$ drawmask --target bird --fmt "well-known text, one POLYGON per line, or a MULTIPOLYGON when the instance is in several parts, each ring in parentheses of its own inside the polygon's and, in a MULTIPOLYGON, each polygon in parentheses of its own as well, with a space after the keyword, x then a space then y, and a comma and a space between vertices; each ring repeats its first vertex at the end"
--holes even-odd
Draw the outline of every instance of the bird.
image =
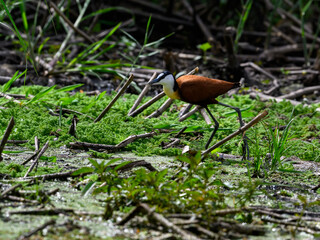
MULTIPOLYGON (((158 75, 155 79, 151 81, 150 85, 162 85, 165 93, 169 98, 181 100, 187 103, 198 105, 206 109, 206 110, 214 122, 214 129, 212 133, 205 146, 205 150, 208 148, 215 134, 219 127, 219 123, 218 122, 209 110, 208 105, 213 104, 218 104, 232 109, 237 112, 241 128, 244 124, 241 113, 240 109, 236 107, 229 105, 223 103, 216 100, 217 97, 225 93, 234 88, 240 87, 240 82, 230 82, 222 80, 209 78, 207 77, 196 75, 183 75, 176 79, 172 73, 168 71, 164 71, 158 75)), ((246 136, 244 135, 243 157, 246 158, 246 152, 249 159, 249 150, 246 136)))

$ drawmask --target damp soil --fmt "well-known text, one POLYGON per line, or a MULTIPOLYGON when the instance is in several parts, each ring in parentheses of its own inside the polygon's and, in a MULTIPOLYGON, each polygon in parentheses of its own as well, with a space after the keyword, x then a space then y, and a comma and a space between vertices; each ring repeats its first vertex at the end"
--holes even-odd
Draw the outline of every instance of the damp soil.
MULTIPOLYGON (((160 232, 152 229, 145 229, 139 225, 135 227, 129 226, 120 226, 116 223, 125 216, 123 212, 115 212, 113 219, 104 220, 105 202, 106 194, 92 195, 90 191, 83 195, 82 189, 87 182, 86 178, 82 181, 74 181, 73 177, 63 181, 59 180, 31 182, 20 179, 8 178, 0 181, 2 191, 8 184, 13 185, 20 183, 27 189, 35 183, 42 191, 47 192, 54 189, 59 189, 56 193, 50 196, 45 209, 65 209, 59 214, 48 215, 28 214, 22 214, 18 211, 41 209, 38 204, 29 204, 18 202, 0 202, 1 213, 0 224, 0 239, 17 239, 27 233, 52 219, 56 220, 55 225, 33 235, 30 239, 79 239, 148 239, 161 236, 160 232), (72 213, 68 212, 73 209, 72 213)), ((311 187, 318 183, 320 163, 296 160, 291 163, 299 173, 274 173, 264 179, 252 179, 252 181, 259 181, 260 185, 255 195, 251 200, 251 205, 264 206, 272 208, 281 206, 285 209, 294 209, 300 212, 302 206, 299 195, 311 201, 319 198, 319 193, 311 191, 311 187)), ((71 150, 65 147, 61 147, 57 149, 49 149, 46 156, 56 156, 56 163, 44 163, 49 168, 56 164, 61 168, 61 172, 90 165, 88 158, 92 157, 89 152, 71 150)), ((223 181, 226 186, 231 186, 247 180, 248 174, 246 165, 240 160, 217 160, 218 168, 214 178, 223 181)), ((181 163, 173 157, 156 156, 148 157, 141 157, 129 152, 123 152, 112 155, 113 157, 120 158, 124 161, 130 161, 143 160, 151 164, 158 170, 169 169, 173 172, 181 163)), ((283 232, 276 224, 269 223, 264 225, 267 230, 265 236, 251 236, 250 239, 285 239, 292 236, 287 232, 283 232)), ((4 159, 5 163, 20 163, 33 152, 23 147, 9 147, 5 150, 20 152, 7 154, 4 159)), ((314 235, 303 232, 295 234, 295 239, 313 239, 314 235)), ((304 210, 320 213, 320 206, 316 205, 304 210)), ((97 162, 104 160, 96 158, 97 162)), ((124 173, 124 176, 131 173, 124 173)), ((315 226, 320 227, 319 223, 315 226)), ((236 192, 233 194, 242 194, 236 192)), ((228 191, 226 187, 224 191, 228 191)))

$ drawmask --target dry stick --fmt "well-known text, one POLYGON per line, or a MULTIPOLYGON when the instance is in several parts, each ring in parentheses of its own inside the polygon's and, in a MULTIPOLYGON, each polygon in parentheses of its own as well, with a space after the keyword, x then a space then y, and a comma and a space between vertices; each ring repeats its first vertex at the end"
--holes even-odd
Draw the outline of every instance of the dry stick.
POLYGON ((116 95, 108 105, 102 112, 94 121, 94 123, 95 123, 101 120, 106 113, 107 113, 117 100, 124 92, 130 84, 132 81, 134 77, 132 73, 124 85, 119 91, 116 95))
POLYGON ((143 111, 161 98, 165 96, 166 95, 163 91, 157 95, 144 104, 142 106, 131 113, 130 112, 129 116, 134 117, 143 111))
POLYGON ((179 114, 179 118, 183 116, 184 115, 189 112, 193 105, 194 104, 185 104, 181 110, 179 114))
POLYGON ((38 162, 39 159, 47 149, 49 145, 49 141, 48 140, 40 151, 36 158, 35 159, 33 163, 28 170, 25 175, 24 177, 25 179, 28 175, 33 169, 38 162))
POLYGON ((18 104, 22 104, 20 103, 22 102, 15 99, 7 94, 0 92, 0 96, 5 98, 9 100, 11 100, 16 103, 18 104))
POLYGON ((14 121, 14 117, 11 117, 11 118, 5 132, 3 137, 0 143, 0 161, 4 160, 3 159, 2 156, 1 156, 4 149, 4 147, 8 139, 13 128, 15 123, 14 121))
POLYGON ((39 153, 39 143, 38 138, 39 137, 35 136, 35 151, 33 155, 32 155, 21 164, 24 165, 36 157, 39 153))
MULTIPOLYGON (((67 46, 67 44, 69 41, 74 32, 71 28, 70 31, 69 30, 65 39, 61 45, 59 50, 56 53, 53 58, 50 62, 49 64, 50 68, 46 70, 48 71, 52 71, 53 67, 59 59, 62 54, 62 53, 67 46)), ((78 27, 83 16, 86 10, 89 5, 90 1, 86 0, 88 1, 85 1, 84 5, 80 12, 76 21, 74 24, 75 27, 78 27)), ((44 73, 47 74, 48 74, 48 72, 44 73)))
POLYGON ((149 204, 141 203, 139 205, 143 210, 145 212, 154 219, 158 221, 160 224, 176 233, 180 234, 182 237, 182 239, 194 240, 198 240, 201 238, 199 238, 177 226, 167 219, 161 214, 154 212, 154 209, 151 208, 147 205, 149 204))
POLYGON ((7 194, 11 192, 17 188, 22 186, 22 184, 18 183, 20 184, 17 184, 11 187, 4 191, 0 194, 0 198, 2 198, 6 196, 7 194))
POLYGON ((38 227, 29 232, 22 235, 17 239, 20 240, 29 239, 31 236, 47 227, 48 226, 53 225, 57 222, 53 219, 50 220, 38 227))
POLYGON ((51 6, 59 16, 61 16, 68 25, 76 32, 89 42, 92 43, 96 42, 84 32, 76 27, 60 10, 51 0, 50 3, 51 6))
POLYGON ((204 108, 200 108, 199 111, 202 116, 207 124, 212 124, 211 120, 208 115, 205 109, 204 108))
POLYGON ((23 144, 29 142, 29 140, 7 140, 7 143, 14 144, 23 144))
POLYGON ((203 107, 199 106, 198 104, 194 109, 180 117, 179 121, 181 122, 188 118, 188 117, 192 115, 203 107))
MULTIPOLYGON (((295 44, 296 42, 290 37, 281 31, 276 27, 275 26, 271 26, 272 31, 275 32, 275 35, 281 37, 291 44, 295 44)), ((264 21, 264 25, 267 27, 268 27, 272 24, 270 22, 264 21)))
POLYGON ((134 104, 130 110, 128 114, 129 117, 130 115, 138 106, 147 92, 148 92, 151 86, 150 85, 151 81, 155 79, 156 77, 156 72, 155 72, 147 83, 144 88, 141 92, 134 104))
POLYGON ((313 93, 315 91, 320 91, 320 87, 319 85, 317 86, 308 87, 301 89, 298 90, 285 95, 280 96, 277 98, 284 99, 293 99, 301 96, 304 95, 313 93))
POLYGON ((100 149, 109 150, 116 150, 120 148, 122 148, 126 146, 135 140, 140 138, 144 138, 151 137, 157 134, 156 132, 149 132, 151 133, 146 133, 138 135, 132 135, 127 138, 118 144, 116 145, 97 144, 84 142, 73 142, 69 143, 70 147, 75 149, 82 148, 100 149))
POLYGON ((270 94, 278 88, 280 87, 279 82, 278 84, 278 79, 272 74, 266 71, 254 63, 252 62, 248 62, 240 64, 241 67, 245 67, 249 66, 260 72, 269 77, 273 80, 273 82, 274 86, 268 90, 264 92, 267 94, 270 94))
MULTIPOLYGON (((275 97, 269 96, 259 92, 253 91, 249 94, 251 98, 255 98, 259 97, 260 100, 263 101, 273 100, 277 102, 281 102, 285 100, 290 102, 291 104, 295 106, 301 104, 303 104, 303 107, 308 107, 309 105, 301 103, 301 102, 294 100, 288 99, 284 99, 279 97, 275 97)), ((320 108, 318 108, 314 110, 320 113, 320 108)))
POLYGON ((173 100, 174 99, 168 98, 159 109, 158 109, 148 116, 147 115, 146 119, 150 119, 151 118, 160 116, 171 104, 172 104, 173 100))
POLYGON ((217 148, 226 142, 238 135, 245 132, 248 129, 260 121, 269 113, 265 110, 265 111, 261 113, 258 115, 247 124, 242 127, 235 132, 231 134, 219 142, 215 144, 203 152, 202 151, 202 156, 204 156, 209 153, 213 150, 217 148))

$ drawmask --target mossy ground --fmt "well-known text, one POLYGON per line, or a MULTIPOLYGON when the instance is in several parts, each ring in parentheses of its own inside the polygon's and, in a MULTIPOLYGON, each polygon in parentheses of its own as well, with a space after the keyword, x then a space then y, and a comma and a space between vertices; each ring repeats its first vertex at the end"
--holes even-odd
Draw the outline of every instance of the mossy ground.
MULTIPOLYGON (((82 93, 78 92, 72 95, 65 92, 54 93, 54 91, 37 102, 27 105, 21 105, 11 102, 5 104, 6 109, 1 109, 0 133, 3 133, 11 116, 15 117, 15 127, 9 139, 22 140, 29 140, 27 146, 32 148, 35 135, 39 138, 42 145, 49 139, 51 148, 66 145, 70 142, 76 141, 106 144, 117 144, 129 136, 153 131, 162 128, 169 128, 178 131, 185 126, 189 127, 182 136, 182 144, 187 145, 196 150, 202 150, 212 130, 204 121, 198 112, 182 123, 178 121, 179 110, 183 106, 183 102, 177 101, 160 118, 144 119, 161 105, 166 98, 160 100, 136 117, 128 117, 127 114, 136 99, 136 95, 127 94, 120 98, 100 122, 94 123, 88 116, 96 118, 114 96, 105 95, 99 100, 95 97, 89 97, 82 93), (59 116, 59 106, 78 111, 87 115, 78 115, 77 133, 78 139, 71 136, 68 132, 73 114, 64 114, 59 116), (58 116, 51 116, 54 111, 58 116)), ((219 98, 223 102, 244 109, 242 115, 247 123, 262 110, 267 109, 270 115, 263 122, 273 127, 286 125, 294 108, 294 120, 289 141, 290 149, 286 152, 287 156, 296 156, 305 160, 320 161, 320 145, 319 141, 320 121, 320 113, 315 111, 316 105, 307 108, 301 106, 293 107, 289 102, 275 103, 271 102, 263 103, 259 101, 250 99, 248 95, 235 95, 231 97, 219 98)), ((170 137, 177 132, 172 133, 160 134, 148 139, 140 139, 128 145, 125 149, 139 155, 169 155, 174 156, 180 154, 181 150, 176 148, 168 149, 161 149, 161 142, 168 142, 170 137)), ((213 141, 216 142, 236 130, 239 126, 237 115, 233 110, 221 106, 211 105, 210 109, 221 125, 213 141)), ((248 130, 247 135, 251 140, 258 136, 259 144, 262 154, 268 153, 268 140, 264 124, 259 124, 253 128, 248 130)), ((241 155, 240 137, 236 137, 221 147, 220 152, 241 155)), ((23 94, 27 93, 34 95, 44 88, 38 86, 14 88, 9 92, 23 94)), ((0 104, 3 104, 8 101, 2 98, 0 104)), ((249 141, 251 152, 254 143, 249 141)))
MULTIPOLYGON (((282 171, 269 172, 262 167, 266 173, 262 179, 253 179, 249 177, 247 163, 239 161, 217 161, 214 155, 209 157, 193 172, 194 176, 181 183, 172 181, 164 174, 171 175, 179 170, 191 176, 187 169, 180 169, 181 163, 174 157, 181 154, 181 148, 162 149, 161 142, 169 142, 173 135, 185 126, 189 127, 180 137, 183 145, 189 145, 191 149, 202 150, 212 131, 198 112, 182 123, 177 120, 179 111, 184 103, 177 101, 160 118, 146 119, 144 118, 157 109, 166 99, 160 100, 135 118, 128 117, 127 113, 136 99, 135 95, 126 94, 118 100, 108 113, 100 122, 94 123, 88 116, 96 118, 114 96, 104 95, 99 101, 96 97, 89 97, 79 92, 72 94, 55 91, 36 102, 25 105, 22 99, 20 105, 1 98, 0 102, 6 109, 1 109, 0 130, 2 135, 11 116, 15 117, 16 124, 9 139, 30 141, 22 147, 6 148, 6 156, 0 164, 1 174, 8 174, 13 178, 8 181, 15 183, 14 177, 23 176, 29 167, 20 165, 32 152, 35 135, 39 138, 42 146, 46 141, 50 141, 50 148, 41 160, 37 171, 31 172, 30 176, 59 172, 91 165, 89 157, 100 162, 107 159, 120 157, 123 161, 144 159, 160 170, 157 174, 138 169, 124 178, 108 177, 103 181, 110 184, 119 184, 120 188, 111 187, 111 194, 105 189, 99 189, 103 194, 81 196, 88 180, 104 182, 96 176, 85 177, 68 182, 47 182, 23 183, 23 190, 36 190, 36 193, 27 197, 40 203, 49 203, 58 208, 72 208, 85 211, 100 212, 106 211, 108 204, 112 205, 121 217, 133 207, 135 202, 142 200, 156 206, 159 213, 181 211, 201 213, 230 206, 242 206, 252 203, 276 207, 294 207, 302 205, 302 199, 309 201, 316 198, 317 193, 311 194, 303 188, 318 184, 318 175, 311 170, 295 171, 295 162, 287 163, 282 171), (80 141, 107 144, 117 144, 131 135, 160 130, 161 127, 176 130, 172 133, 161 133, 151 138, 136 140, 117 153, 101 153, 93 151, 75 151, 68 149, 69 142, 80 141), (54 105, 78 111, 87 115, 78 115, 77 139, 68 134, 73 114, 57 116, 49 115, 57 109, 54 105), (60 188, 59 194, 49 197, 39 194, 57 186, 60 188), (181 192, 185 193, 185 197, 180 197, 181 192)), ((260 154, 263 159, 269 151, 270 141, 266 132, 266 124, 275 127, 288 124, 294 106, 287 102, 276 103, 270 102, 265 103, 251 99, 246 95, 236 95, 231 97, 222 97, 219 101, 245 109, 242 113, 245 121, 248 122, 262 110, 268 110, 269 114, 263 121, 247 131, 252 157, 260 154), (255 149, 261 150, 258 154, 255 149)), ((320 161, 320 144, 319 140, 320 114, 315 111, 317 105, 307 108, 296 106, 293 113, 294 122, 291 127, 288 145, 290 149, 285 153, 287 157, 295 156, 303 160, 320 161)), ((110 220, 106 221, 100 217, 81 217, 77 215, 72 217, 57 216, 58 231, 49 228, 47 236, 53 239, 59 235, 62 240, 74 236, 84 240, 88 230, 92 239, 102 239, 114 235, 95 228, 99 224, 112 229, 120 239, 137 234, 140 228, 125 230, 114 226, 110 220), (65 225, 72 218, 73 229, 70 233, 65 225)), ((223 107, 214 105, 209 107, 220 123, 220 129, 212 142, 217 142, 237 129, 239 125, 236 112, 223 107)), ((4 236, 16 238, 20 234, 38 226, 32 221, 45 222, 45 217, 28 217, 23 219, 16 215, 1 223, 4 236), (18 235, 13 233, 10 221, 15 221, 15 229, 19 229, 18 235)), ((241 155, 241 138, 236 137, 219 148, 218 152, 241 155)), ((45 88, 35 87, 12 88, 10 93, 29 94, 34 95, 45 88)), ((305 209, 319 212, 318 206, 314 205, 305 209)), ((141 229, 140 236, 150 236, 141 229)), ((242 221, 246 222, 247 216, 241 214, 242 221)), ((176 177, 184 179, 183 174, 176 177)), ((17 210, 14 208, 5 210, 17 210)))

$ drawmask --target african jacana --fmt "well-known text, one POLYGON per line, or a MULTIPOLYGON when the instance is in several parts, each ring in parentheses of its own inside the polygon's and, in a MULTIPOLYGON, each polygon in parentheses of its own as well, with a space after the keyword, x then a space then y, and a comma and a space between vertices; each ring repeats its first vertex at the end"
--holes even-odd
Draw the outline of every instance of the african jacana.
MULTIPOLYGON (((167 96, 172 99, 178 99, 191 104, 199 105, 205 108, 213 120, 215 124, 214 129, 205 147, 207 149, 215 134, 219 126, 218 122, 209 110, 207 104, 218 104, 227 107, 231 108, 237 112, 239 118, 240 126, 241 128, 244 124, 242 118, 240 109, 217 101, 216 98, 221 95, 229 91, 230 89, 239 87, 241 83, 237 82, 231 82, 194 75, 184 75, 176 79, 171 72, 166 71, 159 74, 157 78, 152 81, 151 84, 159 84, 163 85, 163 89, 167 96)), ((247 145, 246 137, 244 135, 244 158, 247 152, 249 157, 248 143, 247 145)))

